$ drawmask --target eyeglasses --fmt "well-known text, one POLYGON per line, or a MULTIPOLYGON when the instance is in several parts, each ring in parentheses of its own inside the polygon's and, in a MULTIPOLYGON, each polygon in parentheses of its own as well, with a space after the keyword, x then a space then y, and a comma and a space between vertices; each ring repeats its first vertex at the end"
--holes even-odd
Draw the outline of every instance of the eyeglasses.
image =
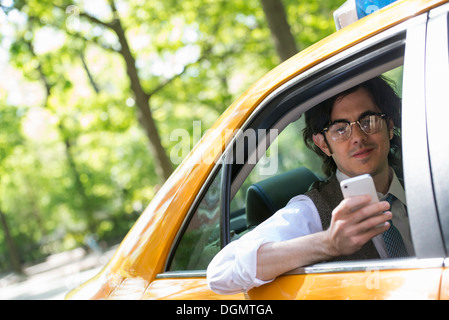
POLYGON ((383 121, 387 116, 386 114, 376 113, 374 114, 363 115, 356 121, 352 122, 345 120, 338 120, 328 125, 328 127, 324 128, 321 132, 328 132, 331 139, 337 141, 341 141, 348 140, 352 133, 352 125, 357 123, 365 134, 369 134, 369 135, 377 133, 382 129, 383 125, 383 121))

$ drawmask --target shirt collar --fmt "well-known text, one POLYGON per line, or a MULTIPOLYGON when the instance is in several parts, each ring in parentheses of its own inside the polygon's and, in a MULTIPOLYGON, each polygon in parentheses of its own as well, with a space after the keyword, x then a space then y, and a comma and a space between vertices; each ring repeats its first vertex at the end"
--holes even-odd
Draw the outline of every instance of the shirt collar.
MULTIPOLYGON (((406 201, 405 192, 403 187, 396 175, 393 169, 389 168, 393 173, 393 175, 391 183, 389 189, 387 193, 394 195, 395 197, 405 205, 406 205, 406 201)), ((350 179, 348 178, 350 177, 344 174, 338 169, 336 171, 336 177, 339 182, 340 182, 346 179, 350 179)), ((387 196, 383 194, 378 192, 379 199, 383 199, 387 196)))

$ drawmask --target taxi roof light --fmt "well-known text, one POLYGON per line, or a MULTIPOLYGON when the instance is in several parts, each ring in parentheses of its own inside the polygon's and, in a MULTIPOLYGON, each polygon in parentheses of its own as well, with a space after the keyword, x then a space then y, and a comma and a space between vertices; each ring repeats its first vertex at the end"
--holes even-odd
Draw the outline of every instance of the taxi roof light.
POLYGON ((336 26, 337 30, 349 25, 362 18, 398 0, 348 0, 334 12, 334 19, 336 26))

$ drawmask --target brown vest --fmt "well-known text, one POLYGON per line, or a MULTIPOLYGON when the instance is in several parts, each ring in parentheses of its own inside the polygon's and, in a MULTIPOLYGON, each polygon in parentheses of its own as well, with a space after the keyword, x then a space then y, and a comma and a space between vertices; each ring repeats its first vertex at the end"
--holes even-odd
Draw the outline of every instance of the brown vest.
MULTIPOLYGON (((318 181, 313 184, 310 189, 305 195, 311 198, 318 210, 322 224, 323 230, 327 230, 330 226, 333 209, 344 199, 337 179, 335 175, 334 175, 324 182, 318 181)), ((329 261, 341 261, 356 260, 375 259, 379 259, 380 257, 371 239, 358 251, 351 255, 338 257, 329 261)))

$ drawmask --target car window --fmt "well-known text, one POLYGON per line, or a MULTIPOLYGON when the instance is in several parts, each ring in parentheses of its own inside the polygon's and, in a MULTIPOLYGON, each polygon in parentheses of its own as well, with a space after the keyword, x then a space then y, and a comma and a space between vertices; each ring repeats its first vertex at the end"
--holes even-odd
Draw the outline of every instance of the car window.
MULTIPOLYGON (((305 126, 304 117, 302 116, 297 120, 291 122, 282 132, 278 133, 278 137, 266 152, 266 156, 261 159, 254 167, 236 192, 232 200, 230 208, 230 228, 232 233, 231 241, 238 238, 255 227, 287 204, 289 200, 295 196, 306 192, 314 181, 324 178, 321 168, 321 161, 315 153, 306 147, 303 138, 303 130, 305 126), (233 220, 246 221, 246 227, 242 228, 241 224, 233 226, 233 220)), ((402 65, 382 74, 387 78, 399 97, 402 97, 402 65)), ((402 178, 402 167, 395 168, 398 177, 402 178)))
POLYGON ((170 266, 169 271, 196 270, 202 270, 207 268, 207 266, 212 259, 220 250, 220 218, 222 195, 222 170, 220 169, 209 186, 188 224, 177 247, 170 266))

